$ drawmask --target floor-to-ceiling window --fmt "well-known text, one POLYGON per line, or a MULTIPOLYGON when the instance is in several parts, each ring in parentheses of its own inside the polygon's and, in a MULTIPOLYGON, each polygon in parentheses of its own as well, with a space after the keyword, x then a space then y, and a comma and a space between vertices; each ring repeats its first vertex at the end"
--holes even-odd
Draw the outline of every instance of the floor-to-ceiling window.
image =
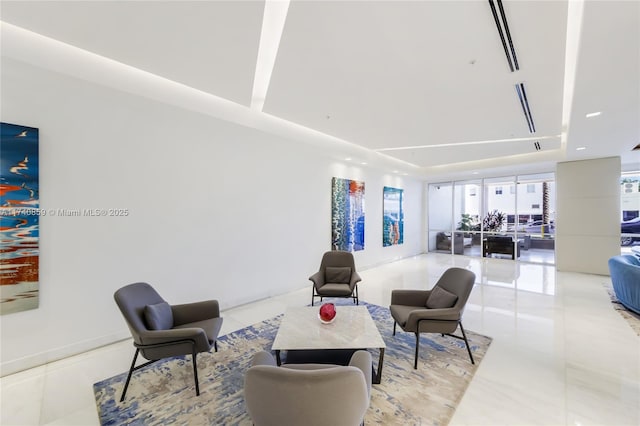
POLYGON ((454 248, 454 254, 460 254, 476 256, 480 256, 481 246, 481 218, 480 214, 481 210, 483 189, 481 180, 465 181, 455 182, 454 187, 454 199, 453 216, 455 224, 454 241, 463 246, 454 248))
POLYGON ((483 256, 488 257, 503 257, 515 259, 519 257, 520 251, 516 244, 515 235, 515 230, 513 226, 516 210, 515 176, 484 179, 484 204, 482 224, 483 236, 483 256))
POLYGON ((555 264, 555 182, 553 172, 544 174, 512 176, 430 184, 428 190, 429 251, 443 252, 471 256, 495 257, 550 264, 555 264))
POLYGON ((640 249, 640 172, 624 172, 621 177, 621 253, 630 253, 633 249, 637 250, 640 249))
POLYGON ((518 216, 515 228, 521 251, 521 259, 538 263, 555 263, 555 199, 556 187, 553 173, 519 176, 517 186, 517 208, 518 216))
POLYGON ((429 202, 428 206, 429 251, 447 252, 450 253, 453 251, 453 241, 451 233, 453 225, 452 214, 452 206, 453 186, 451 182, 428 185, 428 198, 429 202))

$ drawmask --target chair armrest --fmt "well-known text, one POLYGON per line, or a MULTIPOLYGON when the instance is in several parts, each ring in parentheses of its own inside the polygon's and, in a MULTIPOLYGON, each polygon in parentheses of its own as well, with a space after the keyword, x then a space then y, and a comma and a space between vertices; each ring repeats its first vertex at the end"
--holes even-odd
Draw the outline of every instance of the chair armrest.
POLYGON ((169 343, 180 340, 185 340, 190 339, 195 341, 197 345, 204 345, 208 346, 208 340, 206 334, 202 328, 183 328, 181 329, 157 330, 149 330, 141 331, 139 335, 142 344, 147 345, 163 343, 169 343))
POLYGON ((431 290, 393 290, 391 296, 391 305, 402 305, 409 306, 426 307, 426 301, 430 294, 431 290))
POLYGON ((423 308, 425 309, 417 309, 411 312, 410 313, 405 326, 406 329, 414 330, 417 329, 417 324, 419 320, 430 320, 428 319, 446 321, 457 321, 461 318, 460 310, 455 308, 433 309, 423 308))
POLYGON ((364 350, 360 350, 355 352, 352 356, 350 361, 349 366, 357 367, 363 372, 367 386, 368 394, 370 396, 372 381, 372 358, 370 352, 364 350))
POLYGON ((362 281, 362 280, 359 274, 355 271, 353 271, 351 277, 350 283, 350 287, 353 291, 353 289, 358 282, 362 281))
POLYGON ((210 300, 185 304, 171 305, 174 323, 174 326, 176 326, 209 319, 220 317, 219 304, 217 300, 210 300))
POLYGON ((324 273, 323 271, 319 271, 308 278, 313 282, 316 289, 322 287, 324 284, 324 273))
POLYGON ((268 352, 264 351, 260 351, 253 355, 251 366, 262 365, 273 366, 277 366, 276 362, 272 355, 268 352))

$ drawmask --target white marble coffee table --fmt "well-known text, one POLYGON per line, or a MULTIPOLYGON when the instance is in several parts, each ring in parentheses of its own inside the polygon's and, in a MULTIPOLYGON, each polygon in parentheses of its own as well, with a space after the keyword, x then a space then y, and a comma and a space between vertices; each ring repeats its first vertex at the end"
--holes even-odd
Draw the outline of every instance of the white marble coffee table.
POLYGON ((275 351, 278 365, 281 365, 280 350, 320 350, 347 349, 352 350, 374 348, 379 350, 379 359, 376 373, 373 382, 380 383, 384 356, 386 346, 374 322, 365 306, 336 306, 336 318, 331 324, 322 324, 318 317, 319 307, 293 307, 286 310, 271 349, 275 351))

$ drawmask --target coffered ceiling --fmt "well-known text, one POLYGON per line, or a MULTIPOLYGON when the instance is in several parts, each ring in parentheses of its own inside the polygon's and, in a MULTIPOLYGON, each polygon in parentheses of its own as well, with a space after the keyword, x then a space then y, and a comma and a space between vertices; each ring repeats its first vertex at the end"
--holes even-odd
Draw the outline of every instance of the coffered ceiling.
MULTIPOLYGON (((640 142, 640 3, 635 1, 295 1, 290 2, 262 112, 312 129, 402 161, 425 175, 468 172, 481 169, 520 169, 533 166, 547 167, 557 161, 621 155, 625 167, 640 168, 640 152, 630 150, 640 142), (506 55, 514 51, 519 69, 511 71, 506 55), (602 112, 598 117, 586 118, 590 112, 602 112), (498 27, 506 38, 503 46, 498 27)), ((1 1, 0 17, 2 21, 250 107, 265 6, 265 1, 1 1)))

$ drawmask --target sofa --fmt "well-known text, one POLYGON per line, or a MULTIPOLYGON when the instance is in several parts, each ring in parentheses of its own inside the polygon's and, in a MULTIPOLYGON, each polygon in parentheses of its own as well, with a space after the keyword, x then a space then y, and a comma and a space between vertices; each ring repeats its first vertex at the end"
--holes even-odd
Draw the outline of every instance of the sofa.
POLYGON ((640 314, 640 259, 632 255, 619 255, 609 259, 608 264, 614 291, 616 297, 621 304, 633 312, 640 314))

